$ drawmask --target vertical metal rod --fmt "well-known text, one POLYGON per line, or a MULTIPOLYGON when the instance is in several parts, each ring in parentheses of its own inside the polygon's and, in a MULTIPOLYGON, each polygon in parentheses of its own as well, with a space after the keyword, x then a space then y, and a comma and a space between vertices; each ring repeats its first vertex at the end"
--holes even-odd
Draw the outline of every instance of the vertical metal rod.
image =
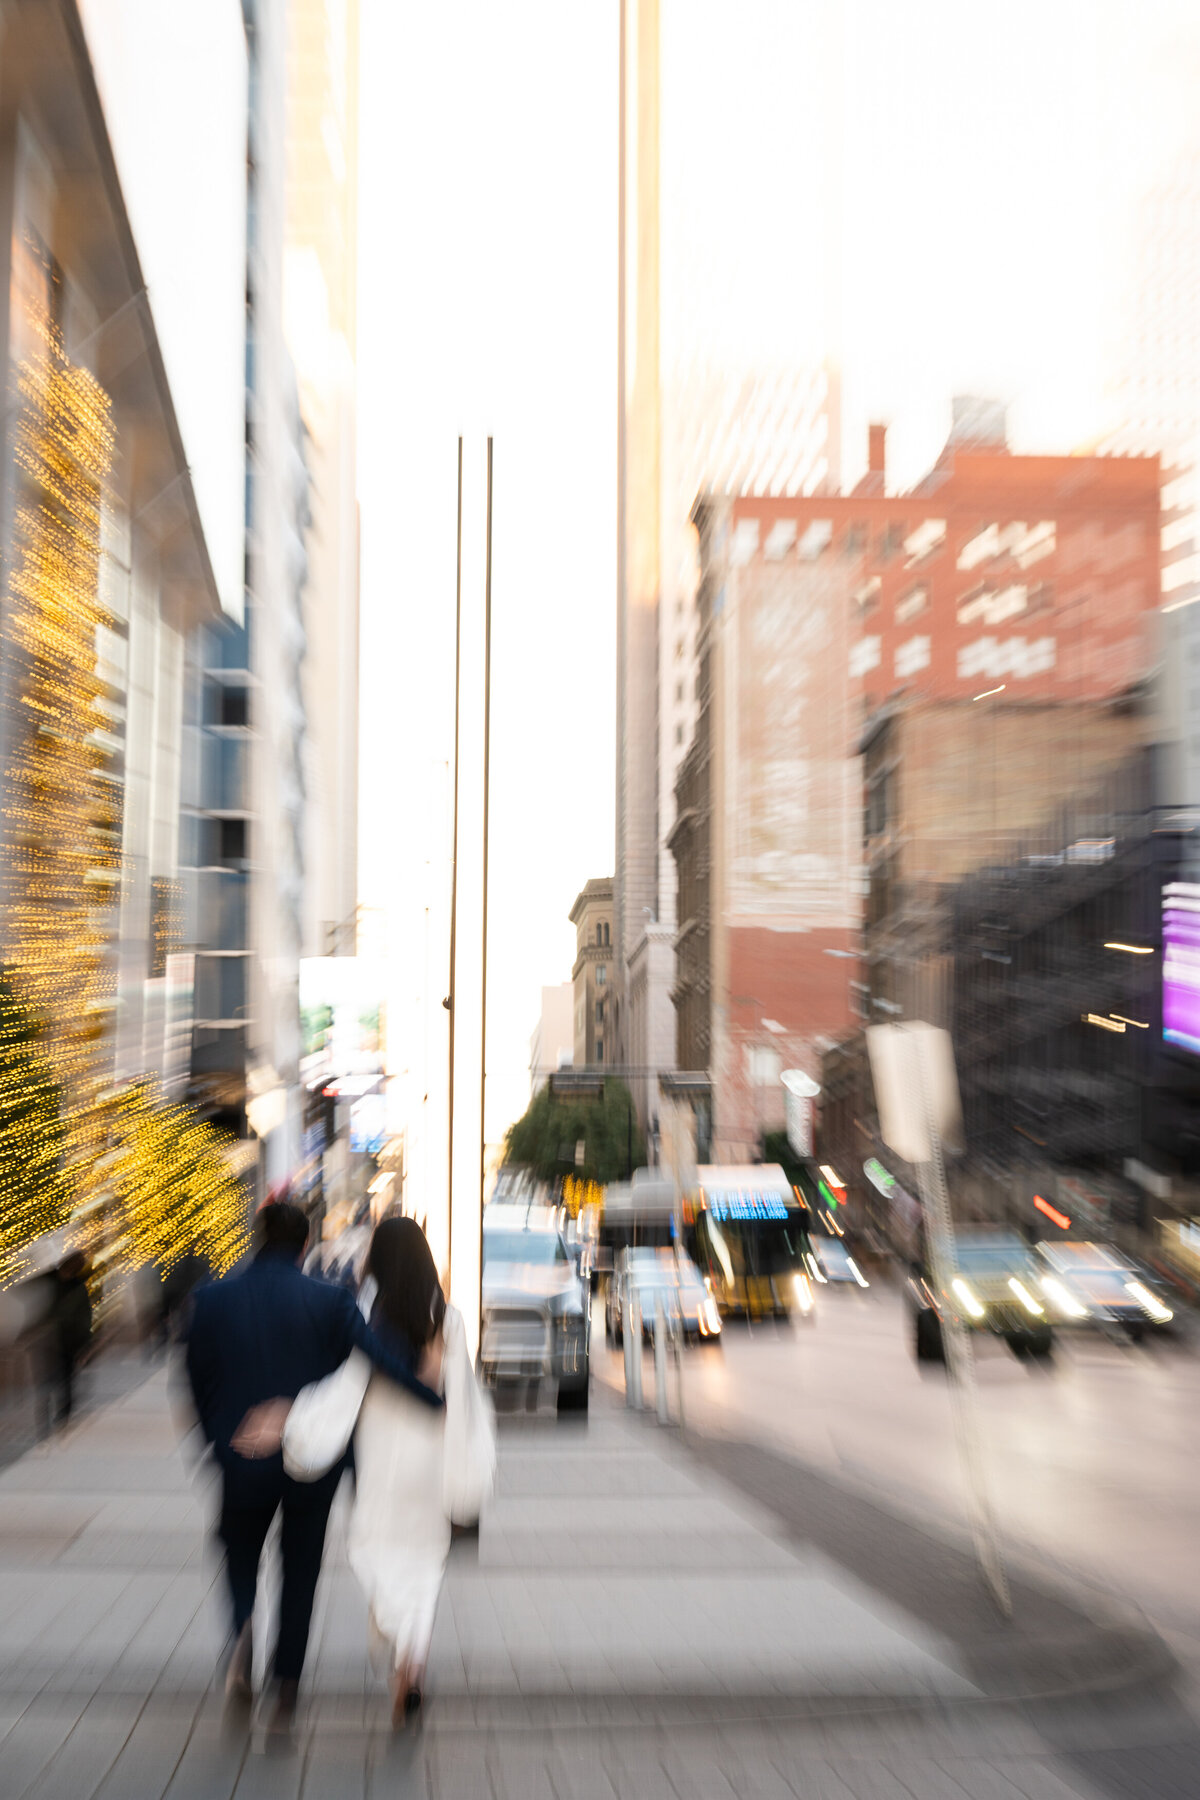
MULTIPOLYGON (((1011 1598, 982 1448, 972 1340, 961 1320, 953 1315, 942 1319, 942 1338, 949 1379, 952 1417, 962 1465, 971 1533, 985 1588, 1003 1617, 1011 1617, 1011 1598)), ((948 1295, 955 1267, 955 1236, 946 1182, 941 1138, 935 1113, 927 1054, 927 1027, 901 1027, 907 1041, 909 1077, 920 1103, 925 1127, 927 1155, 917 1165, 936 1289, 948 1295)))
POLYGON ((662 1289, 655 1289, 654 1344, 656 1415, 659 1424, 668 1424, 670 1418, 667 1385, 667 1324, 662 1289))
POLYGON ((447 1265, 447 1288, 452 1267, 455 1068, 456 950, 459 811, 459 753, 461 697, 462 534, 463 490, 463 438, 458 439, 456 574, 456 628, 455 637, 452 874, 450 921, 448 1006, 449 1016, 448 1064, 447 1265))
POLYGON ((631 1410, 641 1411, 643 1403, 643 1322, 639 1295, 631 1279, 629 1284, 627 1308, 623 1323, 626 1334, 630 1342, 630 1359, 627 1365, 627 1383, 626 1404, 631 1410))
POLYGON ((488 918, 490 768, 490 706, 491 684, 493 467, 493 439, 489 436, 487 442, 484 681, 482 879, 482 924, 480 1066, 480 1179, 479 1203, 479 1329, 482 1342, 482 1281, 484 1240, 483 1225, 483 1195, 486 1170, 485 1110, 486 1066, 488 918))

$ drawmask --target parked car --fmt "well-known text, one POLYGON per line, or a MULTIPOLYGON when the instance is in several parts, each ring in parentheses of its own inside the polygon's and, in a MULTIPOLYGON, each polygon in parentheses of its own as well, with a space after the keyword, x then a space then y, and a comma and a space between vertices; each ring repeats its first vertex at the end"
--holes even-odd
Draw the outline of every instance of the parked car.
POLYGON ((1138 1341, 1148 1333, 1164 1332, 1172 1325, 1175 1313, 1159 1290, 1155 1278, 1109 1245, 1072 1240, 1039 1243, 1036 1249, 1044 1265, 1041 1287, 1068 1322, 1082 1329, 1091 1328, 1120 1333, 1138 1341))
POLYGON ((606 1338, 610 1344, 621 1344, 633 1297, 637 1300, 643 1339, 652 1338, 659 1296, 667 1319, 679 1327, 687 1341, 717 1340, 721 1332, 721 1318, 715 1299, 695 1265, 681 1253, 662 1249, 632 1248, 621 1252, 606 1291, 605 1312, 606 1338))
POLYGON ((1043 1268, 1029 1246, 1017 1234, 1002 1232, 960 1232, 957 1238, 953 1271, 945 1288, 935 1291, 931 1270, 912 1275, 908 1283, 908 1297, 912 1314, 915 1354, 920 1361, 944 1359, 943 1322, 954 1320, 969 1330, 1003 1337, 1015 1355, 1043 1358, 1052 1354, 1054 1321, 1059 1314, 1050 1297, 1040 1291, 1043 1268))
POLYGON ((549 1206, 492 1204, 485 1209, 483 1235, 481 1374, 488 1383, 550 1378, 558 1383, 557 1404, 560 1413, 588 1409, 590 1334, 589 1291, 560 1233, 558 1212, 549 1206))

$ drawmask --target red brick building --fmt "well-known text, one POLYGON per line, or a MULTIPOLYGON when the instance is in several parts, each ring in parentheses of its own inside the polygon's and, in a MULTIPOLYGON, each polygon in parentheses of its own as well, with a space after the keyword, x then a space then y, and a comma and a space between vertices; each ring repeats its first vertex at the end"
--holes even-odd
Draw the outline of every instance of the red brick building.
MULTIPOLYGON (((696 508, 701 557, 697 729, 677 787, 678 822, 671 838, 680 885, 676 986, 679 1067, 710 1072, 715 1156, 721 1161, 754 1153, 759 1134, 784 1122, 779 1070, 798 1066, 819 1079, 822 1054, 850 1025, 867 874, 859 745, 865 723, 883 707, 971 701, 987 692, 989 707, 1020 710, 1025 729, 1059 742, 1065 716, 1095 706, 1103 715, 1149 669, 1159 588, 1159 470, 1155 458, 1027 457, 1009 454, 996 411, 958 405, 951 440, 931 473, 905 496, 885 494, 884 429, 872 427, 868 474, 850 496, 702 498, 696 508)), ((946 787, 947 807, 959 805, 962 778, 946 787)), ((1047 801, 1040 785, 1029 805, 1047 801)))

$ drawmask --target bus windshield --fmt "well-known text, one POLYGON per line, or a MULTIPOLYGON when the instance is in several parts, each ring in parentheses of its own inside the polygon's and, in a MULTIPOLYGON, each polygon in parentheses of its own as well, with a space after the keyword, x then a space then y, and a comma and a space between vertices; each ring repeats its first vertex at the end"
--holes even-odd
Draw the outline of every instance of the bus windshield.
POLYGON ((804 1222, 807 1215, 797 1210, 795 1215, 786 1219, 742 1220, 716 1220, 709 1212, 701 1212, 697 1219, 697 1237, 703 1252, 702 1260, 719 1265, 728 1280, 735 1281, 786 1274, 800 1267, 804 1247, 804 1222))

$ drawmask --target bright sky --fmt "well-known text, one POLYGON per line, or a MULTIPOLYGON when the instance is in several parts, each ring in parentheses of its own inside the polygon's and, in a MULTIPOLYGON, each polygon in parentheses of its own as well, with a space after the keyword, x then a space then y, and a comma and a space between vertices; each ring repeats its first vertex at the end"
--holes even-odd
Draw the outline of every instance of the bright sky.
MULTIPOLYGON (((526 1102, 528 1045, 542 984, 569 978, 574 948, 566 911, 583 880, 612 871, 614 739, 617 0, 446 0, 432 8, 363 0, 360 298, 360 486, 363 514, 363 899, 391 911, 396 972, 389 1028, 417 1097, 443 1079, 448 761, 451 756, 456 435, 496 437, 488 1136, 495 1139, 526 1102)), ((1013 447, 1070 450, 1101 429, 1108 350, 1119 329, 1123 266, 1138 194, 1195 132, 1200 12, 1192 0, 905 0, 663 0, 664 355, 702 349, 734 366, 836 355, 844 369, 846 479, 862 468, 868 417, 889 419, 892 480, 906 486, 930 464, 944 437, 953 391, 991 391, 1010 401, 1013 447)), ((480 495, 470 501, 468 635, 478 645, 480 495)), ((473 701, 464 722, 464 764, 477 769, 480 719, 473 701)), ((478 840, 478 792, 464 795, 463 837, 478 840)))

